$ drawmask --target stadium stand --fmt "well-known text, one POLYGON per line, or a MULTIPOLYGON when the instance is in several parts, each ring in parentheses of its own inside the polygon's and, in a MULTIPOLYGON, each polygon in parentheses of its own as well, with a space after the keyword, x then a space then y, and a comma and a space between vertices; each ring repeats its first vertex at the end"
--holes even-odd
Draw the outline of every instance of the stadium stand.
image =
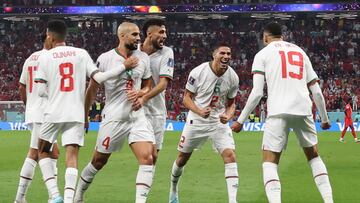
MULTIPOLYGON (((259 32, 266 21, 252 21, 246 22, 234 19, 223 21, 206 20, 196 21, 190 19, 180 22, 174 19, 167 20, 169 32, 166 44, 174 49, 176 66, 173 81, 168 87, 171 91, 166 92, 169 119, 184 119, 182 113, 184 109, 181 103, 187 76, 191 69, 203 61, 211 59, 210 48, 220 41, 227 41, 233 49, 233 59, 231 65, 239 75, 240 81, 240 90, 236 98, 237 110, 243 107, 250 92, 252 83, 251 76, 251 66, 254 56, 258 50, 262 48, 262 37, 259 32)), ((359 58, 360 52, 360 22, 356 20, 335 19, 331 20, 316 19, 312 21, 298 19, 294 21, 284 21, 283 29, 287 37, 286 40, 303 46, 310 57, 316 71, 321 79, 320 83, 327 101, 326 105, 329 111, 340 111, 343 107, 343 100, 349 97, 360 98, 359 80, 360 74, 360 62, 359 58)), ((23 62, 32 52, 41 49, 41 35, 45 24, 43 20, 18 22, 1 20, 0 25, 0 82, 0 101, 16 101, 20 100, 18 92, 18 82, 23 62)), ((112 23, 85 22, 80 24, 71 21, 72 27, 67 41, 68 45, 85 48, 95 60, 101 53, 117 46, 117 38, 112 32, 112 23)), ((104 95, 101 91, 96 100, 103 106, 104 95)), ((357 100, 358 106, 360 105, 360 99, 357 100)), ((93 112, 92 117, 97 115, 93 112)))

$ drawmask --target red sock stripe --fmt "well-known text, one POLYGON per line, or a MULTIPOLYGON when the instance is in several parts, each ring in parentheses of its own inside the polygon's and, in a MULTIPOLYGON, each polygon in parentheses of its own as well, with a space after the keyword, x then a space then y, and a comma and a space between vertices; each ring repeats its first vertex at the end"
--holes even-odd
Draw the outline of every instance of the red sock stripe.
POLYGON ((87 181, 81 176, 80 175, 81 181, 82 179, 85 183, 90 184, 92 182, 87 181))
POLYGON ((46 182, 52 179, 55 179, 55 177, 51 177, 47 179, 43 182, 46 182))
POLYGON ((144 183, 136 183, 136 185, 141 185, 145 186, 149 188, 150 188, 152 187, 144 183))
POLYGON ((29 180, 32 180, 32 178, 24 177, 25 176, 20 176, 21 178, 29 180))
POLYGON ((326 173, 321 173, 319 174, 315 176, 314 175, 314 179, 320 176, 325 175, 329 175, 326 173))
POLYGON ((266 185, 271 182, 277 181, 280 182, 278 179, 273 179, 268 181, 267 181, 264 186, 266 189, 266 185))
POLYGON ((232 178, 238 178, 238 176, 229 176, 225 177, 225 179, 232 178))
POLYGON ((75 188, 66 187, 68 188, 64 188, 64 190, 71 190, 75 191, 75 188))

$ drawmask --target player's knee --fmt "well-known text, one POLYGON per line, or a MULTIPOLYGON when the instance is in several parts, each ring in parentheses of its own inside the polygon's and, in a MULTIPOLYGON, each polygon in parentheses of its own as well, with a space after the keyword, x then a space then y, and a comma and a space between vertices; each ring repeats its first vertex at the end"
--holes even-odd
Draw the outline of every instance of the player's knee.
POLYGON ((229 149, 227 150, 225 150, 222 154, 222 158, 223 156, 224 163, 231 163, 236 162, 236 155, 234 151, 229 149))
POLYGON ((142 165, 153 165, 154 161, 153 155, 152 153, 148 153, 146 154, 142 154, 144 155, 140 158, 139 163, 142 165))
POLYGON ((31 149, 28 151, 27 158, 29 158, 33 160, 38 161, 38 150, 34 149, 31 149))
POLYGON ((92 162, 91 163, 97 170, 101 170, 106 164, 108 160, 109 159, 103 158, 93 158, 92 162))

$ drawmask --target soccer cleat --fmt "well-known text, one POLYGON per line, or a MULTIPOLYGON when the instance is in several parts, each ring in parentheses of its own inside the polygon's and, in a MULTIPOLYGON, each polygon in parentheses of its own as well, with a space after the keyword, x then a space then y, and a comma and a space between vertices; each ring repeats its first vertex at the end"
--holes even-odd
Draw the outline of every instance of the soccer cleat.
POLYGON ((50 202, 51 203, 63 203, 63 198, 61 196, 57 196, 57 197, 52 199, 50 202))
POLYGON ((178 193, 176 192, 170 192, 169 199, 169 203, 179 203, 178 193))
POLYGON ((340 137, 339 142, 344 142, 344 140, 345 139, 341 138, 340 137))
POLYGON ((354 141, 357 143, 359 143, 360 141, 360 139, 359 141, 356 137, 354 141))

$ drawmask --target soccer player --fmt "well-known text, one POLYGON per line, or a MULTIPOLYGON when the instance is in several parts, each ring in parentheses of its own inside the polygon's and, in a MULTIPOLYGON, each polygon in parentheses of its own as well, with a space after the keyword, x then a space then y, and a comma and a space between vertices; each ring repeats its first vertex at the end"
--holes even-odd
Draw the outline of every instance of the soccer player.
POLYGON ((213 61, 203 63, 192 70, 189 75, 183 101, 184 106, 189 109, 187 119, 178 146, 179 153, 173 165, 171 173, 171 184, 169 198, 169 203, 175 203, 179 202, 178 195, 178 182, 182 174, 184 167, 191 156, 194 149, 199 149, 210 137, 214 147, 220 154, 223 159, 225 166, 225 177, 227 185, 229 203, 236 203, 237 190, 238 186, 238 174, 235 153, 235 145, 231 129, 228 125, 228 121, 233 117, 235 110, 235 104, 234 99, 237 93, 238 89, 239 78, 233 69, 228 65, 231 58, 231 50, 229 46, 222 44, 215 48, 212 54, 213 61))
POLYGON ((277 23, 270 23, 265 26, 263 34, 263 43, 267 46, 257 53, 252 66, 253 78, 253 87, 246 104, 240 116, 237 121, 233 123, 232 128, 235 132, 239 132, 249 114, 256 106, 259 102, 263 94, 263 90, 266 78, 268 97, 267 101, 268 115, 264 132, 262 148, 263 150, 263 175, 264 185, 267 197, 270 203, 281 203, 281 186, 277 170, 281 154, 286 146, 290 129, 291 127, 295 133, 311 167, 314 180, 320 192, 325 203, 333 203, 332 190, 328 176, 327 170, 323 162, 318 153, 317 144, 317 135, 311 109, 312 104, 309 94, 309 88, 319 112, 322 121, 321 126, 324 130, 330 128, 330 124, 325 106, 325 101, 318 83, 318 78, 312 67, 309 58, 301 48, 294 44, 283 41, 281 26, 277 23))
POLYGON ((342 132, 341 136, 339 140, 340 142, 344 142, 344 137, 349 126, 351 128, 351 132, 354 138, 355 143, 360 141, 357 139, 356 133, 354 129, 352 117, 352 99, 349 99, 347 104, 346 104, 344 113, 345 115, 345 126, 342 132))
POLYGON ((174 54, 172 49, 164 45, 166 38, 166 32, 165 21, 161 19, 151 19, 144 24, 143 29, 143 33, 146 38, 140 49, 148 54, 150 59, 150 67, 154 84, 155 86, 146 94, 139 98, 139 103, 138 107, 144 106, 145 113, 148 120, 151 124, 155 135, 156 145, 154 145, 153 155, 154 165, 155 166, 159 150, 161 150, 164 136, 166 118, 166 114, 165 91, 169 82, 173 79, 174 61, 174 54))
MULTIPOLYGON (((144 112, 143 108, 133 111, 133 104, 137 102, 137 99, 149 91, 152 83, 149 58, 147 54, 137 49, 140 42, 140 31, 135 23, 125 22, 119 25, 117 32, 119 43, 118 47, 102 54, 97 58, 97 63, 101 71, 106 71, 115 69, 119 66, 129 57, 135 57, 139 59, 138 66, 114 79, 104 82, 106 100, 102 115, 103 119, 100 125, 94 154, 91 161, 83 170, 79 179, 74 202, 79 203, 84 202, 84 194, 92 182, 95 176, 105 165, 113 152, 121 149, 127 137, 129 145, 137 159, 139 166, 136 181, 136 203, 145 203, 152 184, 153 176, 153 156, 152 158, 153 145, 155 142, 154 133, 151 129, 151 125, 146 118, 144 112)), ((86 112, 88 112, 93 99, 95 96, 98 85, 91 82, 87 91, 86 100, 86 112)))
MULTIPOLYGON (((19 184, 15 200, 15 203, 26 203, 26 194, 27 190, 30 185, 34 175, 36 166, 38 161, 38 140, 41 123, 43 122, 43 118, 44 106, 46 99, 39 97, 38 92, 37 85, 34 80, 35 79, 35 75, 38 69, 38 60, 40 55, 45 52, 51 48, 50 42, 46 40, 46 35, 44 35, 43 41, 44 45, 42 50, 35 52, 29 56, 26 60, 24 64, 19 83, 19 90, 21 98, 24 103, 26 107, 25 116, 25 121, 27 125, 31 131, 31 136, 30 147, 28 153, 21 170, 19 184)), ((53 166, 55 174, 54 173, 55 179, 57 176, 57 167, 56 165, 59 151, 56 143, 54 143, 51 155, 51 159, 53 166)))
POLYGON ((117 77, 129 67, 122 64, 118 68, 104 73, 100 73, 87 52, 83 49, 73 47, 65 45, 65 40, 67 33, 67 26, 63 21, 55 20, 49 22, 47 26, 47 37, 51 44, 52 49, 42 54, 39 58, 39 65, 35 80, 38 84, 39 95, 43 97, 47 97, 47 101, 44 112, 44 121, 41 126, 39 140, 39 165, 42 172, 45 183, 52 198, 50 202, 55 203, 61 202, 72 203, 73 199, 78 172, 77 165, 79 146, 83 146, 84 142, 84 105, 85 95, 86 77, 93 78, 96 82, 101 83, 106 80, 117 77), (59 133, 62 133, 62 145, 65 146, 66 156, 65 186, 64 193, 64 201, 61 197, 55 180, 53 166, 49 152, 59 133))

